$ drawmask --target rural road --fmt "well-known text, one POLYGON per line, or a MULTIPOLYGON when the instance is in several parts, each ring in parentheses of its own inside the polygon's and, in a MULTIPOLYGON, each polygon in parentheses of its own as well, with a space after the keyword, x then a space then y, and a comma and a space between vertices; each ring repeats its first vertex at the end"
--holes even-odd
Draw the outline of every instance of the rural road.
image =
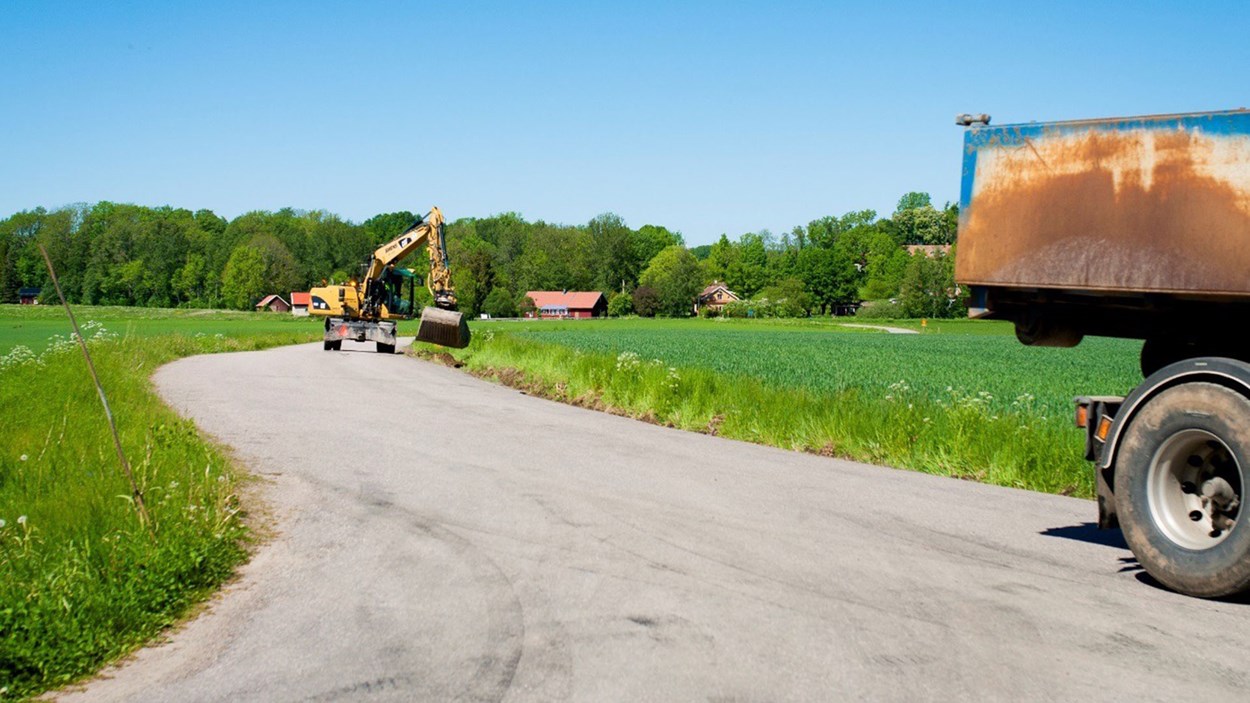
POLYGON ((1250 606, 1184 598, 1144 583, 1117 535, 1092 530, 1093 503, 880 468, 686 433, 534 398, 447 368, 346 344, 343 352, 325 353, 317 345, 189 358, 162 368, 154 378, 163 396, 265 479, 277 533, 203 616, 84 688, 59 694, 64 701, 442 701, 1113 700, 1244 700, 1250 687, 1250 606))

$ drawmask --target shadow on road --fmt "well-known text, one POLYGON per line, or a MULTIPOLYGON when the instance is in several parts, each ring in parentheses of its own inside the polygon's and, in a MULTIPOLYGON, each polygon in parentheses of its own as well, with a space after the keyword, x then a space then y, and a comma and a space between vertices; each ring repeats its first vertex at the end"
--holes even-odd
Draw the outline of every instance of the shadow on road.
POLYGON ((1077 525, 1051 528, 1041 531, 1041 535, 1056 537, 1127 550, 1128 546, 1119 529, 1099 529, 1096 523, 1090 522, 1077 525))
MULTIPOLYGON (((1128 546, 1120 529, 1099 529, 1096 523, 1090 523, 1046 529, 1041 532, 1042 535, 1075 540, 1119 549, 1128 550, 1128 546)), ((1147 573, 1135 557, 1130 554, 1119 558, 1120 567, 1117 571, 1122 574, 1132 574, 1137 581, 1149 587, 1164 591, 1173 592, 1147 573)), ((1241 605, 1250 605, 1250 591, 1234 596, 1212 599, 1217 602, 1241 605)))

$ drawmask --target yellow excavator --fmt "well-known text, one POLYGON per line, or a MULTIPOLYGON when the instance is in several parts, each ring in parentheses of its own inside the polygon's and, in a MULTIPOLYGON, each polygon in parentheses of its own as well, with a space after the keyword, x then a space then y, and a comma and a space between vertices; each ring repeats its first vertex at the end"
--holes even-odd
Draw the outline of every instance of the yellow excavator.
POLYGON ((349 281, 347 285, 329 285, 311 288, 309 314, 326 317, 323 347, 326 351, 340 350, 344 338, 360 342, 375 341, 378 353, 394 353, 396 346, 397 321, 413 319, 415 306, 415 292, 420 276, 414 270, 398 267, 399 262, 424 245, 428 255, 429 270, 424 282, 434 299, 434 307, 424 307, 416 336, 418 340, 455 348, 466 348, 470 337, 467 324, 457 310, 443 233, 444 218, 440 210, 435 206, 425 217, 421 218, 397 237, 379 248, 364 262, 360 278, 349 281))

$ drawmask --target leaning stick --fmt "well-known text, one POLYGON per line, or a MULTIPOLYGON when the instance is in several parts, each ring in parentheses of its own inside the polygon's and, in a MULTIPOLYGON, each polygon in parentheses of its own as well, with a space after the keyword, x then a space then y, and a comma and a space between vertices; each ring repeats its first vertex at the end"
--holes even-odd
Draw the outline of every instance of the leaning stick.
POLYGON ((111 432, 119 462, 130 485, 133 499, 140 521, 147 530, 152 540, 156 540, 155 529, 145 505, 142 494, 136 482, 132 469, 124 454, 117 428, 104 390, 94 367, 92 359, 71 308, 64 295, 49 255, 43 245, 39 243, 38 248, 42 254, 59 298, 67 313, 103 407, 111 432))

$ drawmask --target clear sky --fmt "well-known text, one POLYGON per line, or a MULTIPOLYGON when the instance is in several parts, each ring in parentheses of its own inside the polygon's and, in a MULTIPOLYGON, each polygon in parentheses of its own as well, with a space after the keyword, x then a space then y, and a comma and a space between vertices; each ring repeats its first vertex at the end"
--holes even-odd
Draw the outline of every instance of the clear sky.
POLYGON ((228 218, 252 209, 324 208, 358 222, 378 212, 440 208, 452 219, 515 210, 530 219, 579 224, 604 211, 618 212, 633 227, 658 223, 683 232, 690 246, 767 227, 777 233, 824 215, 871 207, 887 215, 906 190, 929 191, 937 203, 958 198, 961 131, 952 121, 958 112, 989 112, 995 123, 1236 108, 1250 103, 1250 2, 1196 2, 784 2, 453 2, 52 2, 4 0, 0 13, 0 216, 35 207, 102 200, 211 209, 228 218))

